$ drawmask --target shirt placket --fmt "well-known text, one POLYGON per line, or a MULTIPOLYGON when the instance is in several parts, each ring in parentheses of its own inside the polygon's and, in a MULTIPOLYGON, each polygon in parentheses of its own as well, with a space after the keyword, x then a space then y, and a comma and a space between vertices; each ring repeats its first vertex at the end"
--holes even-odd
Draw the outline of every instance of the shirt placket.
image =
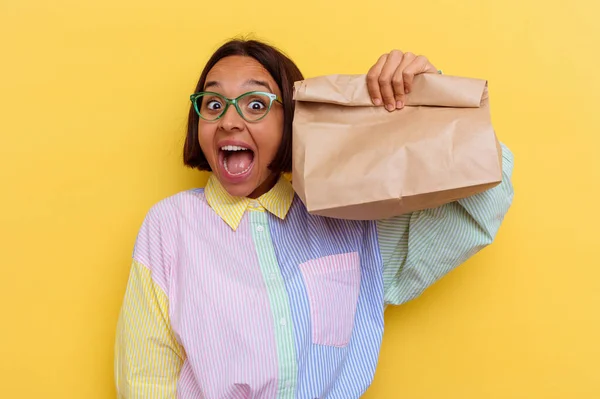
POLYGON ((279 384, 277 398, 282 399, 294 399, 297 383, 297 366, 294 339, 293 324, 287 291, 276 257, 270 232, 267 212, 255 211, 249 211, 253 239, 257 252, 258 260, 267 290, 272 312, 278 358, 279 384))

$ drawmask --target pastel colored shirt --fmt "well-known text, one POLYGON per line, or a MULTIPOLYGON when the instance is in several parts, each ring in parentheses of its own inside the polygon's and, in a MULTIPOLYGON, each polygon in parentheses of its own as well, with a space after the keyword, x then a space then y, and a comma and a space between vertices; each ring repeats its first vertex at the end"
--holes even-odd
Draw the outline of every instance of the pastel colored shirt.
POLYGON ((347 221, 310 215, 286 179, 281 178, 271 190, 256 200, 231 197, 212 175, 205 188, 181 192, 158 203, 147 214, 136 241, 131 272, 117 328, 115 368, 118 397, 136 399, 178 398, 235 399, 258 398, 263 399, 348 399, 360 397, 372 382, 382 341, 385 306, 402 304, 420 295, 426 288, 493 241, 512 200, 512 153, 503 145, 503 183, 485 192, 440 207, 377 221, 347 221))

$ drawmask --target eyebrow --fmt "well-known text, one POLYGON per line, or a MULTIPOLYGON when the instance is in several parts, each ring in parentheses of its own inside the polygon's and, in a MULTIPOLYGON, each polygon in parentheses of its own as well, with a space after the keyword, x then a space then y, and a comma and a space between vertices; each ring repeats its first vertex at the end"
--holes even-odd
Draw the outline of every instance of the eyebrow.
POLYGON ((208 81, 210 82, 206 82, 204 88, 205 90, 211 87, 215 87, 220 88, 221 86, 219 82, 215 81, 208 81))
POLYGON ((272 90, 268 83, 266 81, 262 81, 254 79, 249 79, 242 85, 245 86, 261 86, 267 88, 271 93, 272 91, 272 90))
MULTIPOLYGON (((269 90, 269 92, 272 92, 272 90, 268 83, 265 81, 258 80, 254 79, 249 79, 241 86, 261 86, 269 90)), ((207 89, 212 87, 217 88, 221 88, 221 84, 217 81, 209 81, 205 83, 204 90, 208 90, 207 89)))

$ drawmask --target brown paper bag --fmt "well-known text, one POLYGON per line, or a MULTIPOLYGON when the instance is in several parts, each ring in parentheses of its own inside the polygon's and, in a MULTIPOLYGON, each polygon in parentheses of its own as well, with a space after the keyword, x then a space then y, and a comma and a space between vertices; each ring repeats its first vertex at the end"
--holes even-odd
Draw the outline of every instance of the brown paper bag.
POLYGON ((407 96, 405 108, 390 113, 382 107, 374 107, 367 90, 365 75, 331 75, 303 80, 295 84, 295 113, 293 125, 293 187, 310 213, 334 218, 364 220, 382 219, 413 211, 436 207, 486 190, 500 183, 502 178, 501 149, 491 123, 486 80, 431 74, 423 74, 415 77, 412 92, 407 96))

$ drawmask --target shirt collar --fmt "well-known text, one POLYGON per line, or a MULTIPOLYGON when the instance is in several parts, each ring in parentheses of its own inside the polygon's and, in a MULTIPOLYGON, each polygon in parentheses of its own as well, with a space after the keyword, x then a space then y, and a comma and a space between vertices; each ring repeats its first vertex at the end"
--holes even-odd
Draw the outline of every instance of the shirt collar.
POLYGON ((236 197, 229 194, 224 188, 213 174, 211 174, 206 185, 204 192, 208 203, 215 212, 235 231, 238 227, 244 214, 253 201, 256 201, 269 212, 283 220, 286 216, 291 206, 294 196, 294 192, 290 182, 285 177, 281 176, 273 188, 255 200, 244 197, 236 197))

